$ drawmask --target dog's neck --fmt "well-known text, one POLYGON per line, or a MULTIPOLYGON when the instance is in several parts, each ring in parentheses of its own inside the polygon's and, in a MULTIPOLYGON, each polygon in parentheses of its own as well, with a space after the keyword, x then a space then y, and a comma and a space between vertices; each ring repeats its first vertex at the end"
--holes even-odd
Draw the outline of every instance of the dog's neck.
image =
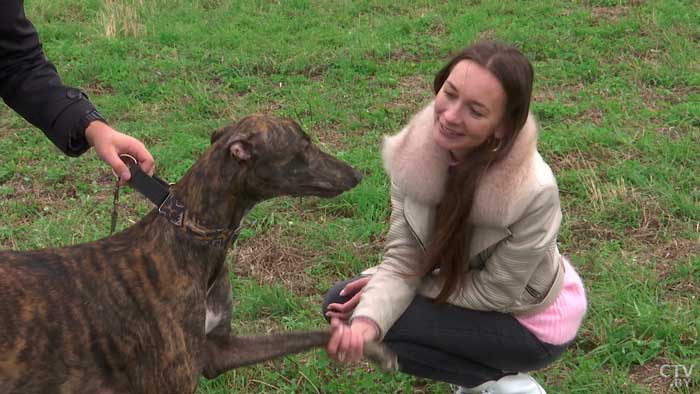
POLYGON ((197 221, 202 226, 213 229, 236 229, 243 218, 257 202, 253 197, 249 196, 239 182, 235 182, 238 178, 237 173, 232 173, 230 166, 224 166, 217 164, 226 159, 216 156, 222 156, 228 153, 211 149, 189 170, 177 184, 172 187, 172 193, 185 205, 189 215, 197 221))
MULTIPOLYGON (((201 227, 211 229, 237 229, 245 216, 257 202, 246 194, 236 182, 231 182, 231 173, 222 173, 224 167, 210 161, 216 160, 215 153, 210 150, 171 188, 171 192, 185 207, 189 219, 194 221, 201 227)), ((145 231, 154 235, 158 241, 169 245, 180 264, 192 275, 199 277, 203 283, 208 284, 218 275, 225 260, 226 252, 232 243, 233 238, 222 248, 213 246, 196 238, 185 228, 173 225, 163 216, 156 213, 145 220, 145 231)))

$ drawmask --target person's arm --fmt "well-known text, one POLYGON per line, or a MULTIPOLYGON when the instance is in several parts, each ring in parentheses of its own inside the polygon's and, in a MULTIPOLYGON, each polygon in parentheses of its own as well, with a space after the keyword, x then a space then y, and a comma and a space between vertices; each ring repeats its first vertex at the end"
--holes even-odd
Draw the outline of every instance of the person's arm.
POLYGON ((384 337, 389 329, 404 312, 415 296, 421 277, 415 274, 423 258, 423 253, 411 230, 404 214, 404 196, 398 187, 392 183, 391 194, 392 210, 390 218, 390 227, 385 244, 383 260, 375 272, 361 290, 360 299, 352 314, 349 325, 344 323, 338 318, 338 314, 331 314, 332 335, 326 347, 329 357, 342 362, 357 362, 362 356, 364 343, 368 341, 379 341, 384 337))
POLYGON ((85 136, 85 130, 91 121, 103 119, 84 93, 77 89, 64 85, 54 66, 45 56, 36 30, 30 21, 25 16, 22 0, 6 0, 0 3, 0 95, 7 105, 32 124, 42 130, 53 143, 67 155, 78 156, 90 148, 85 136))
POLYGON ((388 330, 403 313, 412 301, 422 278, 415 274, 423 260, 423 252, 414 236, 404 215, 404 196, 397 186, 392 183, 391 197, 392 205, 392 210, 390 218, 390 226, 385 245, 383 260, 375 273, 364 288, 360 300, 351 317, 351 321, 361 317, 376 322, 379 329, 378 341, 382 339, 388 330))
POLYGON ((110 166, 123 182, 130 178, 129 170, 119 157, 120 154, 129 154, 135 157, 144 171, 150 175, 154 173, 154 160, 143 144, 139 140, 119 132, 110 127, 85 94, 78 89, 64 85, 55 67, 44 55, 37 31, 25 15, 22 0, 5 0, 0 3, 0 95, 7 105, 32 124, 42 130, 46 135, 61 151, 70 156, 77 156, 85 152, 90 146, 94 146, 98 156, 110 166))

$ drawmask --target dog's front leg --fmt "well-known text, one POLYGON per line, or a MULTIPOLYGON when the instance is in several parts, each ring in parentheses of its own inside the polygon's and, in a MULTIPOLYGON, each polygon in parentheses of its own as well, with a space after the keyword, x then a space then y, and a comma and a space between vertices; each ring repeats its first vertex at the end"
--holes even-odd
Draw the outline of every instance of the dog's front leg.
MULTIPOLYGON (((330 339, 331 330, 324 330, 297 332, 292 332, 261 336, 239 337, 231 337, 226 340, 219 338, 215 340, 207 340, 203 373, 205 377, 211 379, 226 371, 242 366, 253 364, 286 355, 298 353, 312 348, 325 346, 330 339)), ((395 372, 398 368, 396 355, 381 343, 365 343, 364 356, 375 362, 384 370, 390 372, 395 372)))
POLYGON ((212 340, 207 340, 205 355, 206 359, 203 371, 204 376, 210 379, 226 371, 239 367, 248 365, 299 352, 316 347, 324 346, 330 338, 330 331, 320 331, 294 332, 260 336, 242 337, 230 337, 226 340, 219 338, 212 340))
POLYGON ((328 331, 305 332, 253 337, 234 337, 231 331, 232 304, 231 289, 228 267, 224 267, 208 291, 206 305, 207 310, 205 323, 206 341, 202 371, 205 377, 212 379, 221 373, 241 366, 248 365, 282 356, 325 345, 328 341, 330 336, 328 331))
MULTIPOLYGON (((233 336, 231 329, 232 301, 228 269, 226 265, 208 291, 206 305, 207 309, 205 325, 206 337, 205 348, 203 352, 202 372, 205 377, 211 379, 226 371, 242 366, 253 364, 317 347, 324 347, 330 339, 330 329, 325 330, 283 333, 272 335, 244 337, 233 336)), ((397 371, 397 362, 395 354, 383 345, 375 343, 368 343, 365 347, 365 357, 379 364, 381 368, 387 371, 397 371)))

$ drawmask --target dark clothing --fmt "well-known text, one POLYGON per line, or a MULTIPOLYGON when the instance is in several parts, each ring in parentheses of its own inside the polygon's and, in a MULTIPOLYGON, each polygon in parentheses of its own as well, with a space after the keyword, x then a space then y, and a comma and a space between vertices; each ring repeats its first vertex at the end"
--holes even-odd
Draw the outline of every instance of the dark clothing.
POLYGON ((1 0, 0 5, 0 95, 7 105, 32 124, 42 130, 59 149, 70 156, 78 156, 89 148, 85 135, 85 121, 87 115, 95 112, 95 108, 84 93, 77 89, 63 85, 54 65, 45 57, 36 29, 26 17, 22 0, 1 0))
MULTIPOLYGON (((397 354, 401 372, 466 387, 474 387, 490 380, 496 380, 509 374, 540 369, 550 364, 563 354, 569 345, 553 345, 542 342, 526 329, 511 315, 498 312, 472 310, 448 304, 436 304, 426 297, 417 295, 404 313, 388 331, 383 342, 397 354)), ((323 307, 324 317, 329 303, 344 303, 353 295, 340 296, 339 292, 355 278, 337 284, 328 291, 323 307)))

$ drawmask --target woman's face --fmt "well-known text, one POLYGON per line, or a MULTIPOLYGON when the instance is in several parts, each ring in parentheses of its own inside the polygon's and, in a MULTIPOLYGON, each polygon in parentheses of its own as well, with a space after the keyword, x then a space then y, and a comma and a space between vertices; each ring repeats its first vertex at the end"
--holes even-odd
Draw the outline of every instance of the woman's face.
POLYGON ((443 148, 449 150, 457 160, 461 160, 471 151, 486 141, 489 137, 502 138, 503 134, 499 127, 505 109, 506 95, 499 80, 490 72, 476 63, 469 60, 463 60, 456 64, 437 95, 435 101, 435 107, 436 126, 433 132, 433 137, 436 143, 443 148))

